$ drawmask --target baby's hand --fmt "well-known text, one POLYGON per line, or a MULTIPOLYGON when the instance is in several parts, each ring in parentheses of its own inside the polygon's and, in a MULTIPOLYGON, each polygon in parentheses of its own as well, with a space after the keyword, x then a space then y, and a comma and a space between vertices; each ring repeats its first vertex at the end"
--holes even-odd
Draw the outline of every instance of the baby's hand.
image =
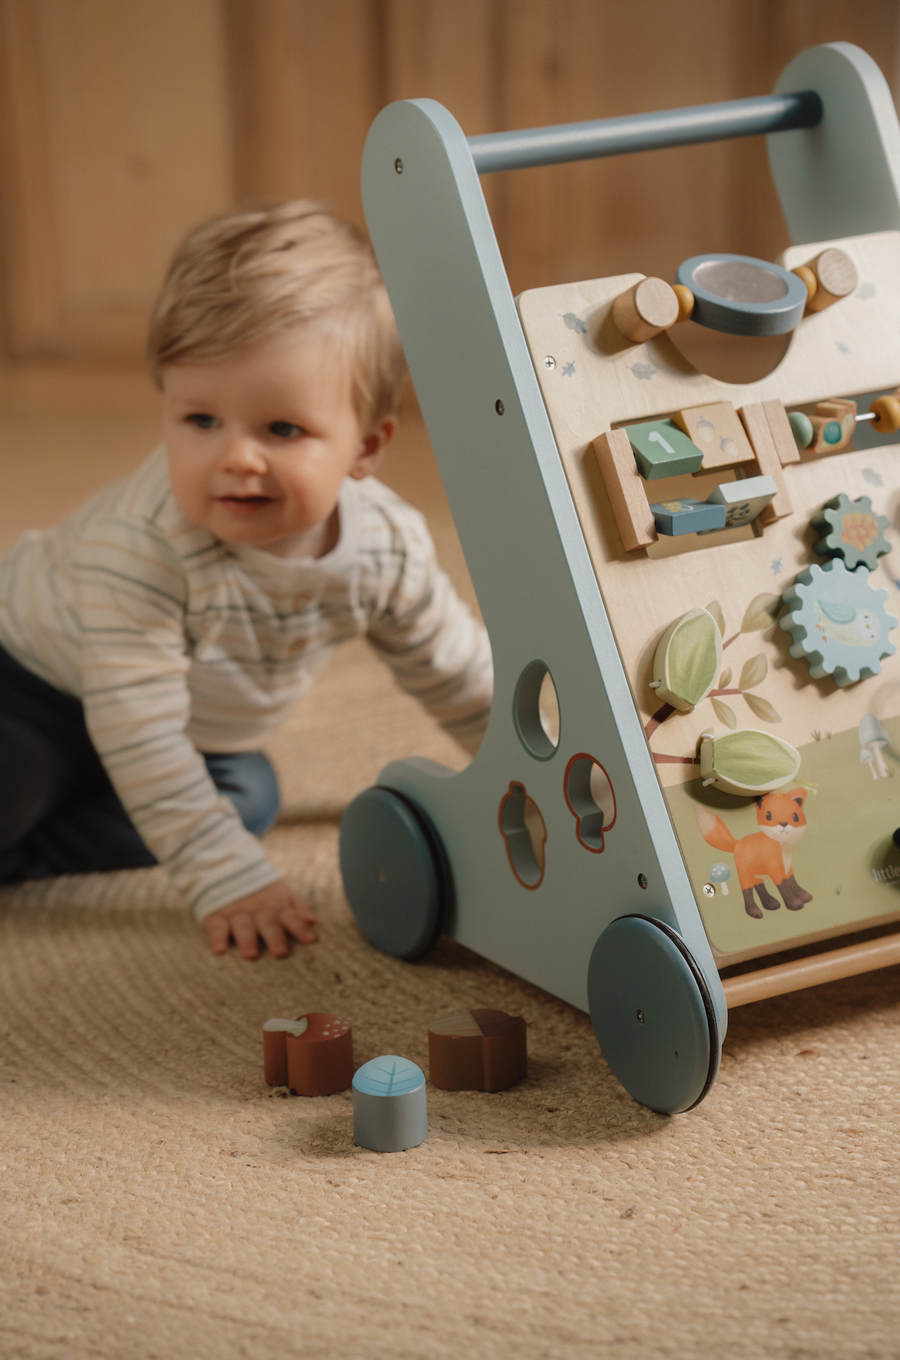
POLYGON ((305 901, 292 891, 282 879, 209 914, 202 923, 209 937, 213 952, 220 954, 227 952, 232 936, 245 960, 255 960, 259 955, 259 935, 275 958, 284 958, 289 952, 288 934, 303 944, 315 942, 316 917, 305 901))

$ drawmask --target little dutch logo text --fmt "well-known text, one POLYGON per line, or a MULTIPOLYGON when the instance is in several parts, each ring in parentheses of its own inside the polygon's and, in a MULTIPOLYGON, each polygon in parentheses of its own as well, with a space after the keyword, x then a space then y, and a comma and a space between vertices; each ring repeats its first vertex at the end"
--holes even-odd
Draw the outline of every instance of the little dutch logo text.
POLYGON ((889 866, 883 869, 873 869, 872 874, 876 882, 885 882, 900 879, 900 866, 889 866))

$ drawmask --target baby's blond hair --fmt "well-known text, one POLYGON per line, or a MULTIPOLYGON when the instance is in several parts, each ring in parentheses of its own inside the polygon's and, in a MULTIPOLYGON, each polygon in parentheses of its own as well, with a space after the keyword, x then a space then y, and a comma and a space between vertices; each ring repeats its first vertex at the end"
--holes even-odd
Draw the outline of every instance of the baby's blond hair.
POLYGON ((397 410, 406 366, 390 304, 371 249, 357 230, 312 201, 296 201, 265 209, 239 211, 212 218, 195 229, 178 249, 169 269, 151 319, 147 350, 151 373, 158 386, 165 366, 182 362, 213 362, 301 323, 314 324, 336 347, 349 368, 355 409, 366 429, 397 410))

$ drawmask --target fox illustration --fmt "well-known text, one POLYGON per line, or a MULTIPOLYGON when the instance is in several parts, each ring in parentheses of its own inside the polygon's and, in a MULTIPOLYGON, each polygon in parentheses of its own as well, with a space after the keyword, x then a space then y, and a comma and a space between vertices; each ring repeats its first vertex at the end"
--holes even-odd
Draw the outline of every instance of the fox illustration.
POLYGON ((761 828, 759 832, 736 839, 719 816, 700 804, 696 809, 698 826, 706 842, 718 850, 733 853, 747 914, 754 919, 763 919, 763 914, 754 898, 754 889, 764 909, 771 911, 779 909, 781 904, 765 887, 764 880, 767 876, 776 887, 788 910, 797 911, 814 899, 797 882, 792 871, 794 847, 807 830, 807 823, 803 808, 806 797, 806 790, 796 789, 789 792, 775 791, 752 799, 757 807, 757 820, 761 828))

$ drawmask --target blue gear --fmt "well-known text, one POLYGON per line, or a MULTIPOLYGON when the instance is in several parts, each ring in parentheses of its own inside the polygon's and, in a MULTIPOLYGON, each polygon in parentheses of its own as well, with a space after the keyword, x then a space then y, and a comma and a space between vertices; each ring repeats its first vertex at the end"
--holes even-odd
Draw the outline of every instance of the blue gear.
POLYGON ((886 590, 874 590, 869 582, 869 571, 863 564, 848 572, 842 559, 836 557, 822 566, 814 565, 798 575, 796 582, 784 591, 783 599, 790 612, 780 620, 780 628, 792 634, 794 641, 789 650, 793 658, 807 658, 812 678, 820 679, 831 674, 836 685, 842 687, 881 672, 880 660, 893 654, 896 648, 888 638, 889 631, 897 626, 898 620, 885 611, 886 590))

